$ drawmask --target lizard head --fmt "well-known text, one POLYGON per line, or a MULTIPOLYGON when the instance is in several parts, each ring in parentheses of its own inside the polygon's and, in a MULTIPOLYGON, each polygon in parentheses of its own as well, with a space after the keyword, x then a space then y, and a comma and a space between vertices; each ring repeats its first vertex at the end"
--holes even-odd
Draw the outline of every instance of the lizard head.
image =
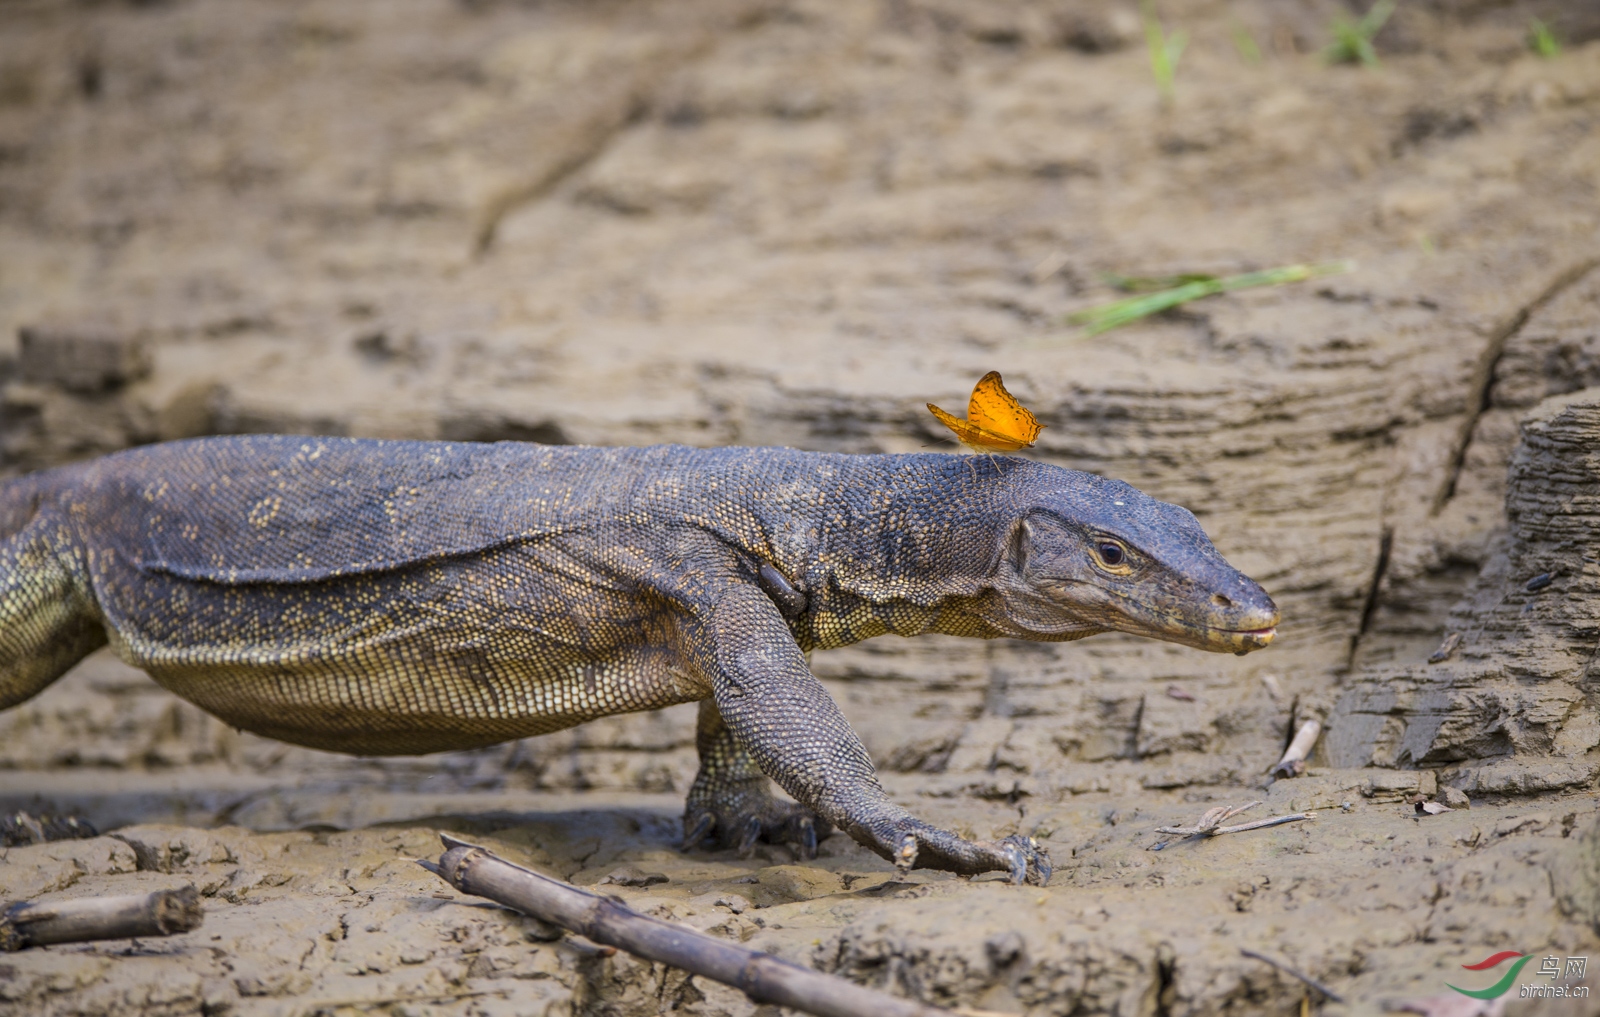
POLYGON ((1122 482, 1084 473, 1050 470, 1068 481, 1033 485, 1003 536, 996 587, 1004 605, 1006 627, 1020 628, 1019 636, 1049 639, 1114 630, 1161 639, 1213 651, 1243 654, 1267 646, 1274 638, 1280 612, 1261 586, 1231 566, 1218 552, 1191 511, 1155 499, 1122 482))

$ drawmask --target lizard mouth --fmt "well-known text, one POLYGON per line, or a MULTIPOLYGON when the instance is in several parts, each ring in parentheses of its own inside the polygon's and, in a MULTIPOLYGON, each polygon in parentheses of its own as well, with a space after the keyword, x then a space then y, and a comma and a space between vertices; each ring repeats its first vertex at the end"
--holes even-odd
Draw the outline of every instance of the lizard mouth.
POLYGON ((1208 637, 1211 644, 1208 648, 1232 652, 1240 656, 1268 646, 1276 636, 1277 626, 1249 629, 1235 629, 1203 628, 1199 630, 1208 637))
POLYGON ((1276 636, 1276 626, 1266 628, 1246 630, 1239 630, 1229 634, 1236 634, 1247 646, 1236 651, 1242 655, 1250 650, 1262 648, 1270 644, 1276 636))
POLYGON ((1209 636, 1258 639, 1264 645, 1272 640, 1276 633, 1279 619, 1277 611, 1256 613, 1258 618, 1272 623, 1268 625, 1245 628, 1229 628, 1209 624, 1198 619, 1158 608, 1150 604, 1129 598, 1124 598, 1124 602, 1131 605, 1138 613, 1143 614, 1158 624, 1173 626, 1180 629, 1209 636))
POLYGON ((1101 594, 1109 594, 1116 613, 1122 617, 1122 624, 1114 621, 1104 627, 1179 643, 1212 652, 1231 652, 1241 655, 1264 648, 1275 640, 1279 619, 1278 611, 1269 604, 1265 608, 1240 611, 1230 618, 1179 613, 1121 593, 1102 589, 1101 594), (1250 626, 1236 628, 1213 624, 1213 621, 1243 622, 1250 626))
POLYGON ((1222 633, 1242 636, 1259 640, 1264 644, 1271 641, 1276 636, 1276 626, 1263 628, 1235 630, 1227 629, 1220 629, 1214 630, 1222 633))
POLYGON ((1162 628, 1175 629, 1190 638, 1177 640, 1205 649, 1233 653, 1241 656, 1269 645, 1276 637, 1278 625, 1236 629, 1213 626, 1164 613, 1156 616, 1162 628))

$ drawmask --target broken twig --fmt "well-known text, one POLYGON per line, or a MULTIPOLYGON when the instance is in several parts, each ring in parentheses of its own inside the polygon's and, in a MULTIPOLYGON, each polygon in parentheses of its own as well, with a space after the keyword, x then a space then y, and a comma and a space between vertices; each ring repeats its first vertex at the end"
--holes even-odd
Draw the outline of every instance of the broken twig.
POLYGON ((442 835, 447 850, 437 864, 419 859, 419 863, 463 892, 487 898, 603 944, 741 989, 756 1004, 774 1004, 825 1017, 936 1017, 949 1011, 868 989, 841 978, 811 970, 671 922, 640 914, 614 899, 600 896, 503 860, 486 849, 442 835))
POLYGON ((1315 979, 1285 963, 1255 951, 1247 949, 1241 949, 1241 954, 1246 957, 1261 961, 1299 980, 1319 992, 1330 1001, 1336 1003, 1344 1003, 1343 998, 1315 979))
POLYGON ((176 890, 162 890, 143 895, 100 897, 48 903, 17 903, 0 913, 0 951, 11 951, 51 944, 140 937, 168 936, 194 930, 202 924, 204 915, 196 888, 192 885, 176 890))
POLYGON ((1450 632, 1445 636, 1440 645, 1427 659, 1428 664, 1436 664, 1448 661, 1454 654, 1462 641, 1462 632, 1450 632))
POLYGON ((1188 837, 1208 837, 1241 832, 1315 818, 1315 812, 1301 812, 1230 826, 1221 825, 1225 820, 1264 803, 1253 801, 1244 805, 1235 807, 1217 806, 1207 811, 1195 825, 1186 827, 1161 827, 1155 832, 1188 837))
POLYGON ((1278 763, 1269 771, 1269 775, 1276 777, 1297 777, 1305 772, 1307 759, 1321 732, 1321 722, 1311 718, 1302 724, 1278 763))
POLYGON ((1217 828, 1209 833, 1210 836, 1236 833, 1282 825, 1293 822, 1312 820, 1317 814, 1308 811, 1284 815, 1237 825, 1217 828))

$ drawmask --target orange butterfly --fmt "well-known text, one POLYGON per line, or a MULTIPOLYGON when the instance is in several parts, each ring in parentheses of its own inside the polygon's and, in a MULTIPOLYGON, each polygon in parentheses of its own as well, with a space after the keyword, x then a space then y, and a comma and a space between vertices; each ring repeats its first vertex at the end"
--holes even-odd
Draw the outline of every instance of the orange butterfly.
POLYGON ((982 378, 974 388, 969 401, 966 420, 959 419, 931 403, 926 406, 932 414, 953 431, 961 443, 980 453, 1009 452, 1032 446, 1043 428, 1032 413, 1007 391, 998 372, 992 370, 982 378))

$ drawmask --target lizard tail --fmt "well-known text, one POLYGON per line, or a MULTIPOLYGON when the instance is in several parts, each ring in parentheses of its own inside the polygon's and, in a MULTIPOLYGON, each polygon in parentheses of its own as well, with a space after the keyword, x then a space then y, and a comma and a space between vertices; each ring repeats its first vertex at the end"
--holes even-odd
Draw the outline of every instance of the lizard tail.
POLYGON ((0 709, 10 708, 38 693, 89 653, 107 642, 105 630, 68 563, 72 560, 68 532, 41 503, 49 474, 20 478, 0 488, 0 600, 0 709))

